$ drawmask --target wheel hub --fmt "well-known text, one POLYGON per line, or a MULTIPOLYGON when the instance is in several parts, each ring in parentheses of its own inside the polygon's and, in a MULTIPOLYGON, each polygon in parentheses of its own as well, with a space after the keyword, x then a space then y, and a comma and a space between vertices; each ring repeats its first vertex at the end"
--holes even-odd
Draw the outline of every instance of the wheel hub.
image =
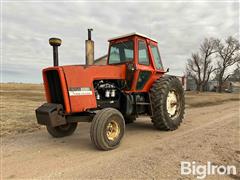
POLYGON ((106 129, 106 133, 108 140, 114 141, 119 135, 120 133, 120 128, 118 124, 115 120, 111 120, 108 124, 106 129))
POLYGON ((174 116, 176 114, 178 102, 177 101, 177 97, 175 91, 169 91, 167 98, 167 111, 170 117, 174 116))

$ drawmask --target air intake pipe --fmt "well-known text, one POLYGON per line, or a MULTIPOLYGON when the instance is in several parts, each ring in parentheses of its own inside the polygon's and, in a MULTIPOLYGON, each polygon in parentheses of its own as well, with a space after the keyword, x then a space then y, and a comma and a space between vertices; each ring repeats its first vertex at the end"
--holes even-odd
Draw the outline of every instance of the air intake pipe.
POLYGON ((94 41, 92 41, 91 36, 91 31, 93 31, 93 29, 88 29, 88 40, 85 41, 85 45, 86 57, 86 65, 92 65, 94 62, 94 41))
POLYGON ((58 60, 58 46, 60 46, 62 42, 61 39, 57 38, 51 38, 49 39, 49 43, 53 48, 53 64, 54 66, 58 66, 59 65, 58 60))

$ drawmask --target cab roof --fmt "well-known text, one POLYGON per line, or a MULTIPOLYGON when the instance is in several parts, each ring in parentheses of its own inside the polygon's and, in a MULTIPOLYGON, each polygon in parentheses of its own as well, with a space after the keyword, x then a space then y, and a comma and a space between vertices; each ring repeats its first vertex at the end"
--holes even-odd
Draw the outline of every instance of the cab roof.
POLYGON ((134 33, 131 33, 119 36, 112 38, 111 38, 107 41, 110 41, 122 38, 129 37, 134 35, 146 38, 153 41, 157 42, 157 40, 151 38, 143 34, 136 32, 132 32, 134 33))

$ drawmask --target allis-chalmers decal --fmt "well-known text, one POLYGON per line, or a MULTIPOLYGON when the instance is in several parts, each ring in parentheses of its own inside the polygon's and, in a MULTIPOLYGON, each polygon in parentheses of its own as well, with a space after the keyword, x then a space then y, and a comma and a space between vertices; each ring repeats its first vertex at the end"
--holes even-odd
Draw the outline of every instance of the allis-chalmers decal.
POLYGON ((69 88, 69 96, 75 96, 88 95, 92 95, 92 91, 90 87, 76 87, 72 88, 69 88))

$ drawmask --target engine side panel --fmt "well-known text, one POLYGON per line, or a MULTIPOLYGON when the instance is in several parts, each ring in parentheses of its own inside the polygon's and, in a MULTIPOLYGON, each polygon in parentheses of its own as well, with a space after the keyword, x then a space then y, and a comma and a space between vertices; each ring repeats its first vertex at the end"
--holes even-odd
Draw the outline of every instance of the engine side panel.
POLYGON ((125 72, 126 68, 125 65, 115 65, 113 66, 109 65, 107 66, 63 66, 63 71, 65 75, 66 83, 68 88, 68 92, 70 101, 71 112, 74 113, 85 111, 89 109, 97 108, 97 104, 95 95, 94 90, 93 82, 94 80, 107 79, 125 79, 125 72))

